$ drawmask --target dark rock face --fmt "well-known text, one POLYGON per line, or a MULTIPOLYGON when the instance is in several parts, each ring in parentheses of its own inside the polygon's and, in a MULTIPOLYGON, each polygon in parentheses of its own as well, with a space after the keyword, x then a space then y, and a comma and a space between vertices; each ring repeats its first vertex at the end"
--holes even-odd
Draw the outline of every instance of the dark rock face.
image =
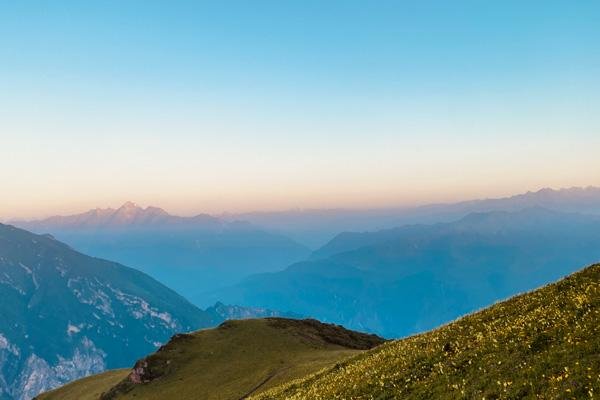
POLYGON ((307 319, 299 320, 280 318, 266 318, 272 326, 282 329, 293 329, 300 333, 307 339, 311 341, 321 341, 346 348, 360 350, 368 350, 385 342, 385 339, 373 334, 368 334, 360 332, 349 330, 339 325, 331 324, 326 324, 314 319, 307 319))
POLYGON ((115 263, 83 255, 47 235, 36 235, 14 227, 0 224, 0 346, 0 399, 28 400, 44 391, 81 377, 111 368, 124 367, 161 345, 175 332, 192 330, 210 325, 210 317, 175 293, 142 273, 115 263))
POLYGON ((128 378, 132 383, 137 384, 145 383, 151 381, 146 375, 147 361, 143 360, 137 362, 133 369, 128 378))

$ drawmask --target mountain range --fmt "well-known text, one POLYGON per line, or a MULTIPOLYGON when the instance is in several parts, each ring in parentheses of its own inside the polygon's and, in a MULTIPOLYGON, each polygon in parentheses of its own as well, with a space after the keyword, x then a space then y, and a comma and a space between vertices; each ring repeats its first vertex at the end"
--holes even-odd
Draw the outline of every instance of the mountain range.
POLYGON ((64 216, 54 216, 40 220, 24 221, 13 221, 25 227, 40 229, 92 229, 90 230, 113 228, 146 228, 154 226, 174 226, 189 225, 210 230, 222 228, 226 223, 217 218, 206 214, 202 214, 192 217, 182 217, 170 215, 161 208, 151 206, 144 208, 132 202, 128 201, 118 208, 98 208, 79 214, 64 216))
POLYGON ((197 305, 204 307, 213 304, 202 297, 204 292, 232 284, 253 273, 279 270, 292 263, 306 258, 311 252, 307 248, 282 235, 273 233, 241 221, 227 221, 204 214, 191 217, 174 216, 157 207, 144 208, 129 202, 116 209, 97 209, 71 216, 56 216, 41 220, 12 222, 17 226, 40 234, 49 233, 77 250, 90 255, 116 261, 143 271, 180 293, 197 305))
POLYGON ((600 187, 589 186, 558 189, 546 188, 506 197, 473 200, 451 203, 442 203, 411 207, 397 207, 374 209, 301 209, 273 212, 255 212, 222 215, 227 220, 244 220, 265 228, 279 232, 314 249, 319 248, 341 232, 350 231, 357 232, 387 229, 409 224, 426 224, 455 221, 473 212, 508 211, 518 211, 525 208, 538 207, 564 212, 577 212, 596 215, 600 214, 600 187))
POLYGON ((556 212, 537 207, 514 212, 502 211, 470 214, 455 222, 428 225, 420 224, 373 232, 341 234, 313 254, 309 260, 296 263, 279 272, 252 275, 228 289, 216 291, 214 297, 230 303, 293 311, 325 321, 342 324, 348 328, 378 333, 386 337, 401 337, 432 328, 501 299, 552 281, 575 270, 578 266, 600 261, 600 216, 556 212))
POLYGON ((227 305, 217 301, 214 305, 205 309, 205 312, 211 316, 212 325, 215 326, 224 321, 231 320, 239 320, 272 317, 283 317, 291 319, 301 319, 302 315, 289 311, 285 312, 259 307, 246 307, 235 305, 227 305))

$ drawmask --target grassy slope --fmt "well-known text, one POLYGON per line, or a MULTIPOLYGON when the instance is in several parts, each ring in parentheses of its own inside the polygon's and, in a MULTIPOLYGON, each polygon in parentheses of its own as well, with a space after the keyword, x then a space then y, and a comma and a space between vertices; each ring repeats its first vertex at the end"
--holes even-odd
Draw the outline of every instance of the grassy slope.
POLYGON ((291 382, 254 396, 254 400, 295 399, 516 399, 524 398, 565 399, 600 398, 600 265, 594 265, 556 283, 530 293, 518 296, 430 332, 385 344, 368 352, 302 379, 291 382))
MULTIPOLYGON (((127 377, 117 385, 116 375, 102 374, 82 380, 40 397, 44 400, 75 398, 88 399, 75 395, 93 388, 95 393, 112 391, 114 395, 104 396, 111 399, 202 399, 237 400, 245 396, 312 373, 364 351, 353 347, 371 348, 382 342, 378 337, 352 333, 350 337, 346 336, 347 331, 314 322, 286 320, 273 318, 226 322, 216 329, 202 330, 189 335, 179 335, 158 352, 147 358, 138 362, 136 366, 146 365, 143 380, 148 379, 149 383, 133 385, 127 377), (337 344, 326 341, 319 334, 324 328, 327 337, 339 335, 337 344)), ((98 399, 97 395, 88 398, 98 399)), ((122 379, 124 375, 117 373, 122 379)))
POLYGON ((57 399, 64 400, 97 400, 104 391, 115 385, 123 379, 129 374, 130 370, 126 369, 118 369, 109 371, 78 380, 62 387, 43 394, 36 398, 43 400, 57 399))

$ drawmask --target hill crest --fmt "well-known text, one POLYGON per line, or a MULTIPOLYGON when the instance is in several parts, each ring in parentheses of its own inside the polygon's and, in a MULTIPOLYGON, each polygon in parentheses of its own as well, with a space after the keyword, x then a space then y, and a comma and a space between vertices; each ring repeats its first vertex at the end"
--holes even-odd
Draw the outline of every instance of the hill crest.
MULTIPOLYGON (((132 370, 118 372, 121 378, 119 383, 105 386, 95 394, 85 398, 73 397, 79 400, 105 400, 185 398, 201 398, 207 400, 237 400, 287 381, 301 377, 383 343, 383 339, 373 335, 350 331, 340 326, 322 323, 315 320, 298 320, 282 318, 264 318, 224 322, 216 328, 202 330, 186 334, 177 334, 156 352, 138 361, 132 370)), ((40 396, 40 400, 71 399, 70 394, 82 390, 79 385, 87 385, 90 381, 82 380, 40 396)), ((110 376, 111 371, 97 376, 96 382, 110 376)))

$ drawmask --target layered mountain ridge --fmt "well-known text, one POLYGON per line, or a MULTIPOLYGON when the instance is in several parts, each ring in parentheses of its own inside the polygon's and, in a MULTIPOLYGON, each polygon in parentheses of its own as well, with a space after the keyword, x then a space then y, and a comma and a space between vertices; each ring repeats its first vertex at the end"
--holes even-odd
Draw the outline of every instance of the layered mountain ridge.
POLYGON ((270 229, 276 230, 315 249, 320 247, 341 232, 347 231, 356 232, 381 230, 409 224, 426 224, 455 221, 471 213, 481 212, 502 211, 514 212, 525 208, 540 207, 561 212, 578 212, 588 214, 600 215, 600 187, 589 186, 558 189, 545 188, 535 191, 530 191, 512 196, 432 204, 410 207, 391 207, 376 209, 301 209, 271 212, 256 212, 224 215, 224 219, 233 220, 240 219, 270 229))
POLYGON ((14 221, 17 226, 41 234, 49 233, 83 253, 115 261, 139 269, 172 288, 202 308, 215 304, 214 299, 203 295, 207 292, 232 284, 253 273, 279 270, 292 263, 306 258, 310 253, 309 249, 280 234, 267 231, 243 221, 227 221, 203 214, 192 217, 174 216, 157 207, 142 207, 128 201, 119 208, 97 209, 71 216, 57 216, 37 221, 14 221))
POLYGON ((0 316, 0 398, 26 400, 43 391, 77 378, 109 368, 122 367, 159 346, 175 332, 188 331, 211 325, 213 316, 192 305, 176 293, 144 274, 116 263, 84 255, 47 235, 38 235, 7 225, 0 225, 0 316))
POLYGON ((578 266, 600 261, 600 217, 573 213, 565 213, 534 207, 515 212, 502 211, 471 214, 455 222, 426 225, 413 225, 373 232, 340 234, 306 261, 296 263, 279 272, 253 275, 234 286, 216 293, 214 297, 230 303, 284 310, 290 310, 328 322, 338 323, 353 329, 374 332, 387 337, 400 337, 432 328, 506 297, 543 285, 575 270, 578 266))

